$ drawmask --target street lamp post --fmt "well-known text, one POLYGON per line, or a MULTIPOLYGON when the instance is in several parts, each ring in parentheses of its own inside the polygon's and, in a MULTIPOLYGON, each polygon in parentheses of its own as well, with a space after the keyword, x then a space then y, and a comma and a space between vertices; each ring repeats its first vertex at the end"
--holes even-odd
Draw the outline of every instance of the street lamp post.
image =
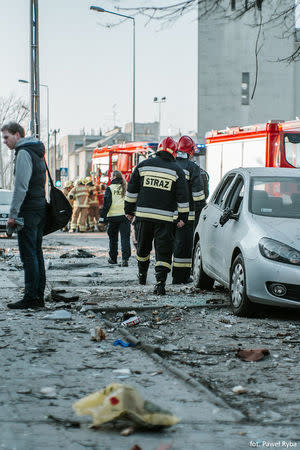
POLYGON ((158 141, 160 139, 161 129, 161 103, 167 102, 166 101, 166 97, 164 96, 163 98, 162 96, 160 100, 158 97, 154 97, 153 101, 154 103, 158 103, 159 107, 159 126, 158 139, 159 137, 158 141))
MULTIPOLYGON (((49 154, 50 144, 50 140, 49 121, 49 86, 45 84, 40 84, 40 86, 45 87, 47 90, 47 162, 49 166, 49 160, 50 156, 49 154)), ((29 84, 29 81, 21 79, 17 80, 21 83, 29 84)))
POLYGON ((135 19, 134 17, 118 13, 104 9, 100 7, 95 6, 91 6, 90 9, 98 12, 111 14, 114 15, 126 18, 132 20, 133 26, 133 69, 132 67, 133 72, 132 79, 133 79, 132 94, 132 141, 135 141, 135 19))
POLYGON ((60 131, 60 129, 55 129, 51 131, 51 133, 54 137, 54 173, 55 185, 56 183, 56 162, 57 144, 57 135, 60 131))

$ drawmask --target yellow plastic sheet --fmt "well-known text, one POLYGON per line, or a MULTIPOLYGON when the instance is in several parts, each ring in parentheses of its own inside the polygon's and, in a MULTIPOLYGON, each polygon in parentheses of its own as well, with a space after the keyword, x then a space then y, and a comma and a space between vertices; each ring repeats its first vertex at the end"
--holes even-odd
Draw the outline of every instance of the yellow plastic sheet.
POLYGON ((130 385, 113 383, 101 390, 93 393, 81 399, 73 404, 73 408, 78 415, 91 415, 93 420, 93 426, 97 426, 104 423, 112 421, 118 418, 128 418, 138 425, 148 427, 166 427, 174 425, 179 422, 178 418, 170 412, 162 409, 158 406, 151 402, 143 399, 137 391, 130 385))

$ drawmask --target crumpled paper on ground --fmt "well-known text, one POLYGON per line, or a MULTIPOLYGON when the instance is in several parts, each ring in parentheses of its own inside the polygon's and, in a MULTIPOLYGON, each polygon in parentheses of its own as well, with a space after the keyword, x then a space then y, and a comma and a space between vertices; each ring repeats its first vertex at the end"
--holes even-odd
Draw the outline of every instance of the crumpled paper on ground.
POLYGON ((179 422, 178 418, 170 412, 162 409, 150 401, 144 400, 134 388, 125 384, 114 383, 101 390, 93 393, 81 399, 73 404, 73 408, 78 415, 91 415, 93 419, 93 426, 97 426, 114 420, 118 418, 128 418, 140 426, 151 428, 160 427, 166 427, 174 425, 179 422))
POLYGON ((260 360, 270 353, 268 349, 264 348, 260 349, 254 349, 246 350, 238 349, 236 356, 245 361, 252 362, 260 360))

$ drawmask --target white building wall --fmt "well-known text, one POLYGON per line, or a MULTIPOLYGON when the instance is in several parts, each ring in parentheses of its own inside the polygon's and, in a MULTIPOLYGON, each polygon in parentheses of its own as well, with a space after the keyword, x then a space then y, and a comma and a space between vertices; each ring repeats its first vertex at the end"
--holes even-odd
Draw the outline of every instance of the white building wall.
MULTIPOLYGON (((229 126, 241 126, 264 122, 273 119, 291 120, 300 115, 300 93, 299 84, 300 66, 299 62, 289 64, 276 61, 291 54, 295 49, 294 35, 289 39, 281 39, 282 30, 273 27, 263 28, 260 41, 262 47, 258 56, 258 78, 256 91, 253 100, 249 99, 249 105, 241 105, 241 94, 242 72, 250 72, 250 98, 252 93, 255 81, 255 44, 257 36, 258 28, 249 26, 253 19, 253 12, 238 20, 221 19, 216 15, 200 19, 198 29, 198 132, 199 142, 204 142, 205 133, 212 129, 223 129, 229 126)), ((288 5, 292 5, 294 0, 281 0, 288 5)), ((266 14, 263 3, 262 13, 264 18, 266 14)), ((270 3, 266 3, 266 7, 270 8, 270 3)), ((230 0, 226 2, 230 6, 230 0)))

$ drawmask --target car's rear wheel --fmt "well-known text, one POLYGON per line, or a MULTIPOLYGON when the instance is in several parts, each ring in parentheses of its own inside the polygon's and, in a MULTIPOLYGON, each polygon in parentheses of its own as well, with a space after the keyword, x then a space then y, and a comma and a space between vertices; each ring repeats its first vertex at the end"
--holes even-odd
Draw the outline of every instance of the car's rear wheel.
POLYGON ((247 316, 251 315, 254 311, 254 305, 250 301, 247 296, 246 291, 246 275, 244 262, 241 253, 235 259, 231 267, 230 278, 230 289, 231 303, 234 314, 238 316, 247 316))
POLYGON ((194 252, 193 263, 193 281, 194 285, 196 288, 207 289, 212 289, 215 280, 210 277, 203 271, 201 253, 200 242, 198 241, 195 248, 194 252))

